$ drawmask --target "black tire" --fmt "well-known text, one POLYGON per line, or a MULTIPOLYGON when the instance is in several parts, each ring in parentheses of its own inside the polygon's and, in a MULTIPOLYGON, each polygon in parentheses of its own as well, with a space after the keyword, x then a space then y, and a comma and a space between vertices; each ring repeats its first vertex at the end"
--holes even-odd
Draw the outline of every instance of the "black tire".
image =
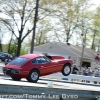
POLYGON ((29 74, 27 78, 26 78, 29 82, 33 82, 36 83, 38 81, 40 74, 38 70, 37 69, 33 69, 29 74))
POLYGON ((21 79, 22 78, 13 77, 12 75, 11 79, 12 77, 12 80, 16 81, 20 81, 21 79))
POLYGON ((71 72, 71 65, 69 64, 65 64, 62 69, 62 73, 64 76, 68 76, 71 72))

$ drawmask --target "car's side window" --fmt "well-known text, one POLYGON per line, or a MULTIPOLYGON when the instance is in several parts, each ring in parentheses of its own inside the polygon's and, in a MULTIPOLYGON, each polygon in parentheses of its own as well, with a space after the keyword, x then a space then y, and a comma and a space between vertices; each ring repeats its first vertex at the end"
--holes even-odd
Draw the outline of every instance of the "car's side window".
POLYGON ((2 56, 5 56, 3 53, 2 56))
POLYGON ((50 63, 50 59, 48 59, 48 58, 44 56, 44 57, 48 63, 49 61, 50 63))
POLYGON ((32 60, 32 64, 38 64, 37 59, 33 59, 35 60, 32 60))
POLYGON ((37 58, 38 63, 46 63, 47 61, 42 57, 38 57, 40 58, 37 58))
POLYGON ((33 60, 32 61, 33 64, 40 64, 50 62, 49 60, 44 57, 39 57, 33 60))

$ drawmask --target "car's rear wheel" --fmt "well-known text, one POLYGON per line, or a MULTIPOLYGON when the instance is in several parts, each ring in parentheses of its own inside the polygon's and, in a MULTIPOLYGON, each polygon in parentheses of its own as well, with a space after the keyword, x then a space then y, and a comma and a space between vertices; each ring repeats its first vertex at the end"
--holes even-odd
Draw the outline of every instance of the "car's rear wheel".
POLYGON ((71 72, 71 65, 69 64, 65 64, 62 69, 62 73, 64 76, 68 76, 71 72))
POLYGON ((27 78, 26 78, 29 82, 33 82, 36 83, 38 81, 40 74, 38 70, 37 69, 33 69, 29 74, 27 78))
POLYGON ((19 78, 11 76, 11 78, 15 81, 20 81, 22 79, 20 78, 19 78))

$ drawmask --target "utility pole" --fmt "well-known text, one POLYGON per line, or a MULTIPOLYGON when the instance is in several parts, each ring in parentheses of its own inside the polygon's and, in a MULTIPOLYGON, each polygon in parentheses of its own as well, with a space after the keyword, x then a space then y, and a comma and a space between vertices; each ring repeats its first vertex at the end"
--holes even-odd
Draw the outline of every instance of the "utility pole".
POLYGON ((80 75, 82 70, 82 65, 84 53, 84 49, 86 44, 86 36, 88 29, 93 30, 92 28, 86 28, 86 30, 84 34, 81 35, 84 36, 83 41, 82 53, 80 63, 80 75))
POLYGON ((84 50, 86 43, 86 38, 87 30, 88 30, 87 28, 85 34, 82 34, 83 37, 84 35, 83 42, 82 53, 80 63, 80 73, 81 75, 82 68, 82 64, 84 52, 84 50))
POLYGON ((33 32, 32 37, 31 48, 30 53, 33 53, 34 49, 34 42, 35 38, 36 26, 37 21, 38 17, 38 10, 39 4, 39 0, 36 0, 36 1, 35 14, 33 27, 33 32))

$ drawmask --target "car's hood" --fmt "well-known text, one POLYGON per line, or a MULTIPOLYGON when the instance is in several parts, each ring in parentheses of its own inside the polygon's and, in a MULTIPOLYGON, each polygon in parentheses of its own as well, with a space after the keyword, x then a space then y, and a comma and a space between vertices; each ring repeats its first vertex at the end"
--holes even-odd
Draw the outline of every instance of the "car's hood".
POLYGON ((4 67, 8 68, 19 69, 21 69, 21 66, 9 64, 8 64, 4 67))
POLYGON ((74 63, 73 60, 69 59, 55 59, 51 61, 54 62, 58 62, 63 61, 70 62, 72 65, 74 63))

